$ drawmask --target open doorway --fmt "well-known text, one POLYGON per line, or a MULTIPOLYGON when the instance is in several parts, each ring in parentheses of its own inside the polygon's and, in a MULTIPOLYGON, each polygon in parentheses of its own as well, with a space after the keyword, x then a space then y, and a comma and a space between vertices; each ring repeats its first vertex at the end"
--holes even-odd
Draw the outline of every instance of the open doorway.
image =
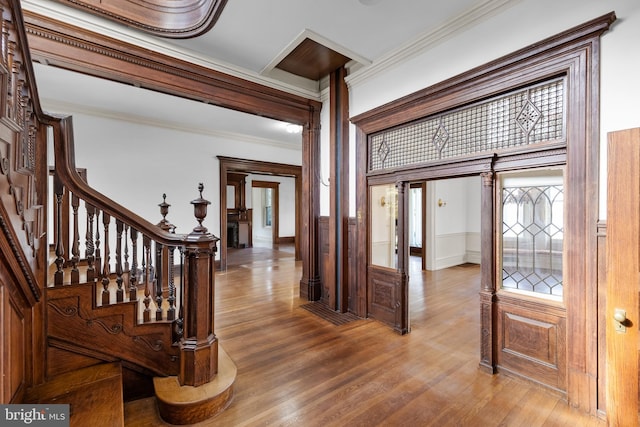
POLYGON ((465 334, 464 343, 452 343, 455 351, 468 352, 472 357, 476 357, 480 339, 477 326, 479 319, 478 307, 481 275, 480 266, 480 217, 481 213, 480 194, 480 177, 472 176, 410 183, 408 199, 408 243, 410 248, 409 273, 409 306, 410 326, 413 330, 428 327, 436 321, 441 322, 440 316, 453 305, 457 305, 461 314, 455 321, 457 326, 474 331, 474 334, 465 334))
MULTIPOLYGON (((284 257, 295 257, 296 261, 302 259, 300 242, 301 234, 300 200, 302 200, 302 170, 300 166, 231 158, 218 156, 220 163, 220 181, 221 185, 220 200, 221 241, 226 242, 232 241, 233 218, 228 215, 229 199, 236 198, 235 191, 229 189, 232 177, 242 175, 242 186, 244 190, 240 196, 244 199, 243 212, 250 221, 250 226, 245 228, 248 234, 244 239, 251 242, 240 249, 226 244, 220 246, 220 268, 225 271, 232 251, 235 258, 234 264, 243 263, 248 260, 254 261, 258 258, 266 260, 284 257), (254 203, 253 189, 255 180, 257 188, 271 188, 270 200, 271 206, 265 206, 266 195, 254 203), (263 239, 263 233, 269 233, 272 241, 255 242, 254 238, 263 239), (268 210, 270 214, 270 226, 263 222, 268 210), (263 247, 277 245, 278 252, 272 247, 263 247), (256 236, 256 227, 260 236, 256 236)), ((238 224, 238 232, 240 237, 240 224, 238 224)))
POLYGON ((279 192, 280 182, 263 181, 253 180, 251 184, 252 195, 251 196, 254 215, 253 240, 254 247, 273 249, 278 244, 280 235, 279 230, 280 217, 279 210, 279 192))

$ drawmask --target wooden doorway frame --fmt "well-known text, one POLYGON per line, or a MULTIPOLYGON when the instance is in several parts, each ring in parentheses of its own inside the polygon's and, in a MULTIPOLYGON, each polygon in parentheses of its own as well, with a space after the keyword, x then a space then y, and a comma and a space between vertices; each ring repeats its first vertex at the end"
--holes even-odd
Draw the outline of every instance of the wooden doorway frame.
POLYGON ((34 12, 23 11, 25 25, 32 61, 126 84, 132 84, 151 90, 200 102, 206 102, 221 107, 261 116, 302 126, 302 162, 300 182, 302 196, 299 206, 299 250, 296 257, 302 259, 302 276, 300 280, 300 295, 303 299, 317 294, 320 287, 317 240, 317 226, 320 209, 320 116, 322 102, 263 85, 201 66, 57 20, 34 12))
MULTIPOLYGON (((368 242, 368 186, 372 180, 391 179, 397 182, 410 182, 428 178, 450 177, 483 174, 483 204, 492 202, 494 195, 495 171, 519 169, 539 165, 566 164, 566 203, 574 214, 565 229, 567 258, 564 278, 569 285, 565 290, 567 351, 560 363, 566 363, 566 396, 571 405, 596 415, 598 382, 597 369, 598 352, 592 341, 598 330, 597 304, 597 233, 599 178, 599 67, 600 37, 616 19, 614 13, 610 13, 472 70, 352 118, 356 127, 357 233, 355 245, 358 249, 357 292, 359 299, 366 301, 369 263, 368 242), (562 75, 568 80, 566 98, 567 139, 564 145, 549 145, 537 148, 531 147, 496 157, 491 153, 374 173, 369 173, 368 141, 374 134, 468 104, 493 97, 511 90, 562 75)), ((483 271, 481 309, 482 330, 481 365, 493 370, 497 369, 497 344, 498 304, 494 269, 484 267, 483 271)), ((494 249, 495 223, 491 217, 482 221, 482 244, 494 249)), ((360 305, 358 315, 368 315, 366 306, 360 305)), ((493 265, 495 261, 489 258, 482 265, 493 265)), ((494 250, 490 250, 487 257, 495 257, 494 250)))
MULTIPOLYGON (((223 156, 218 156, 219 161, 220 197, 220 225, 221 241, 226 243, 227 235, 227 220, 226 213, 227 199, 226 195, 227 181, 227 174, 231 172, 260 174, 276 176, 295 177, 295 219, 296 217, 294 242, 295 248, 295 259, 298 260, 302 259, 301 246, 301 239, 302 219, 300 213, 303 196, 302 191, 302 167, 300 166, 259 161, 227 157, 223 156)), ((227 267, 227 248, 224 243, 220 248, 220 269, 224 271, 227 267)))
POLYGON ((271 198, 272 214, 272 246, 275 247, 279 244, 279 211, 280 213, 279 204, 279 182, 269 181, 261 181, 253 180, 251 185, 252 189, 257 188, 265 189, 269 188, 273 190, 271 198))

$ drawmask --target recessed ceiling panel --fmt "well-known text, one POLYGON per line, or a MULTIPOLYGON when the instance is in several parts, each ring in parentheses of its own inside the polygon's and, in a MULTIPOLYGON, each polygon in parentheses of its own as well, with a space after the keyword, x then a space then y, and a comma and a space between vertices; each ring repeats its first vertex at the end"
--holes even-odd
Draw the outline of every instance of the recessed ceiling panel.
POLYGON ((349 62, 351 59, 309 38, 306 38, 277 64, 276 68, 300 76, 313 80, 319 80, 349 62))

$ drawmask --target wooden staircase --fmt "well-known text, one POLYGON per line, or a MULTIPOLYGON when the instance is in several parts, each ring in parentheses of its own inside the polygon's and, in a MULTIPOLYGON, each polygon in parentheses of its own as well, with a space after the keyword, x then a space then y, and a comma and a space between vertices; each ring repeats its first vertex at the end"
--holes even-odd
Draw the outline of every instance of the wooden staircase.
POLYGON ((107 363, 84 368, 51 378, 45 383, 28 390, 25 397, 25 403, 41 404, 48 403, 57 404, 70 404, 70 427, 98 426, 111 427, 124 426, 124 413, 122 371, 120 363, 107 363))
POLYGON ((215 253, 218 239, 202 225, 209 202, 202 197, 203 185, 198 186, 199 196, 191 202, 197 224, 189 234, 179 235, 165 219, 169 204, 161 203, 162 223, 154 224, 92 188, 75 164, 72 117, 44 113, 39 102, 20 0, 0 0, 1 39, 0 48, 0 177, 0 293, 2 305, 0 312, 1 348, 0 403, 67 403, 71 405, 71 425, 86 426, 124 425, 123 401, 157 394, 153 383, 156 378, 172 378, 175 385, 162 403, 173 415, 172 423, 200 422, 222 410, 231 399, 236 369, 219 346, 214 330, 215 253), (54 257, 51 269, 47 275, 49 236, 53 242, 54 257), (51 216, 54 228, 46 229, 51 216))
MULTIPOLYGON (((87 219, 80 218, 81 199, 72 193, 64 195, 58 185, 57 218, 67 218, 69 223, 57 226, 59 238, 50 256, 49 285, 44 289, 45 333, 47 344, 46 370, 49 381, 29 391, 30 402, 70 403, 72 425, 86 425, 93 413, 114 412, 110 418, 100 418, 100 425, 123 425, 124 402, 142 398, 155 397, 162 418, 172 424, 192 424, 212 417, 226 408, 232 397, 237 368, 212 335, 215 346, 215 359, 208 363, 215 367, 214 375, 199 380, 195 374, 185 380, 179 377, 186 372, 183 352, 186 342, 197 351, 204 346, 192 337, 185 339, 183 326, 185 306, 190 304, 187 285, 195 286, 194 275, 213 271, 208 263, 204 269, 186 256, 189 239, 197 245, 208 236, 201 231, 185 238, 186 244, 170 246, 159 242, 117 220, 115 237, 109 234, 114 224, 109 214, 102 212, 102 220, 98 221, 100 210, 86 203, 87 219), (80 223, 86 223, 86 256, 80 258, 80 223), (63 211, 65 196, 70 202, 68 215, 63 211), (71 257, 65 257, 65 244, 71 247, 71 257), (201 384, 188 384, 189 378, 196 378, 201 384), (190 267, 189 280, 183 276, 190 267), (178 248, 181 256, 173 257, 178 248)), ((160 228, 166 230, 172 227, 165 219, 168 205, 163 201, 160 228)))

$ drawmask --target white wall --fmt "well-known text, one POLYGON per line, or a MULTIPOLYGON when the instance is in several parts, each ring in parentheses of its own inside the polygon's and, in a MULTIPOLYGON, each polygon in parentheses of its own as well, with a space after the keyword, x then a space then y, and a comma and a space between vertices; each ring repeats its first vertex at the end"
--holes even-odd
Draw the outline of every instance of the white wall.
POLYGON ((432 187, 427 193, 429 198, 426 202, 432 206, 427 206, 427 216, 432 214, 433 218, 427 218, 427 238, 431 241, 426 242, 427 254, 427 270, 436 270, 453 266, 468 262, 475 263, 480 263, 480 193, 479 189, 480 183, 479 177, 469 177, 432 181, 427 184, 432 187))
MULTIPOLYGON (((249 174, 246 179, 246 192, 247 190, 246 200, 252 200, 251 205, 246 207, 256 208, 255 204, 257 200, 253 199, 251 188, 252 181, 263 181, 276 182, 280 183, 278 188, 279 194, 279 230, 278 237, 291 237, 295 236, 295 178, 289 177, 272 176, 253 174, 249 174)), ((254 221, 257 221, 255 217, 256 213, 254 209, 254 221)))
MULTIPOLYGON (((548 0, 521 0, 509 3, 511 7, 499 14, 494 15, 456 35, 441 38, 402 62, 379 70, 375 57, 371 67, 354 73, 348 79, 350 94, 350 112, 353 116, 434 84, 611 11, 617 12, 618 20, 602 39, 601 66, 601 165, 600 218, 606 218, 606 132, 640 125, 640 112, 636 100, 640 98, 640 60, 637 43, 640 39, 640 3, 636 0, 565 0, 561 2, 548 0)), ((162 201, 162 192, 167 193, 167 201, 171 206, 168 219, 178 227, 177 232, 188 233, 196 224, 189 201, 198 197, 197 186, 199 182, 205 183, 204 197, 212 201, 205 224, 213 234, 219 235, 219 167, 216 155, 301 165, 301 151, 280 146, 267 146, 225 137, 191 133, 185 130, 106 117, 72 109, 67 111, 56 109, 51 111, 72 113, 74 117, 77 165, 88 169, 90 183, 103 193, 155 223, 161 219, 157 205, 162 201)), ((326 181, 328 177, 328 158, 329 118, 326 93, 322 97, 325 107, 321 113, 322 165, 321 177, 326 181)), ((355 216, 355 128, 351 125, 350 206, 350 216, 355 216)), ((327 216, 329 208, 328 189, 322 185, 320 213, 327 216)), ((292 234, 280 228, 284 236, 292 234)))
MULTIPOLYGON (((640 96, 640 59, 637 44, 640 39, 640 3, 636 0, 568 0, 559 1, 547 0, 523 0, 513 2, 511 7, 502 13, 491 16, 460 34, 440 39, 408 60, 374 74, 364 70, 356 72, 349 78, 350 94, 350 114, 354 116, 498 58, 514 51, 615 10, 618 20, 602 38, 601 69, 601 177, 600 218, 606 218, 606 165, 605 161, 606 133, 615 130, 640 126, 640 110, 636 101, 640 96)), ((355 215, 355 200, 351 199, 351 215, 355 215)), ((355 128, 351 126, 351 140, 355 142, 355 128)), ((353 157, 351 170, 355 170, 355 161, 353 157)), ((350 180, 356 181, 353 173, 350 180)))
MULTIPOLYGON (((167 193, 167 202, 171 204, 167 219, 175 225, 177 233, 189 233, 197 224, 190 201, 199 197, 197 189, 200 182, 204 184, 203 197, 212 202, 208 209, 208 214, 203 224, 215 235, 220 236, 219 199, 219 163, 217 155, 297 165, 301 165, 301 151, 274 146, 258 144, 208 135, 188 132, 178 129, 87 114, 77 111, 64 111, 73 115, 74 137, 76 148, 76 166, 87 169, 90 184, 97 190, 153 223, 159 222, 161 218, 158 206, 162 201, 162 193, 167 193)), ((281 221, 282 232, 294 234, 286 228, 287 221, 281 221)), ((283 210, 287 210, 286 190, 283 210)))

